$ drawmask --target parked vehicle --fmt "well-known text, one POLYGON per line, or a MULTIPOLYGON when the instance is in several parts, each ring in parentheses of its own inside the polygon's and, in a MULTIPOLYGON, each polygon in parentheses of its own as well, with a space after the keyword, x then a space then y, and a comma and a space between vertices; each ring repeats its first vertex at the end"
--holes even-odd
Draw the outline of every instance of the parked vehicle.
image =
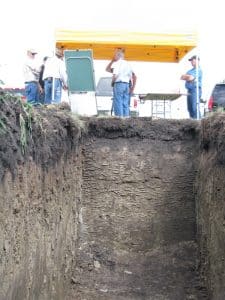
MULTIPOLYGON (((101 77, 98 82, 96 89, 96 97, 98 114, 103 115, 113 115, 113 89, 111 85, 112 77, 101 77)), ((131 116, 138 116, 139 112, 138 112, 140 100, 138 95, 133 95, 131 96, 130 107, 130 112, 131 116)))
POLYGON ((225 83, 219 83, 215 85, 212 91, 212 93, 208 102, 208 108, 209 112, 214 111, 215 111, 219 108, 225 109, 225 83))
POLYGON ((113 92, 113 89, 111 85, 111 77, 101 77, 98 82, 96 89, 96 94, 97 108, 98 114, 103 115, 111 115, 112 113, 113 92))

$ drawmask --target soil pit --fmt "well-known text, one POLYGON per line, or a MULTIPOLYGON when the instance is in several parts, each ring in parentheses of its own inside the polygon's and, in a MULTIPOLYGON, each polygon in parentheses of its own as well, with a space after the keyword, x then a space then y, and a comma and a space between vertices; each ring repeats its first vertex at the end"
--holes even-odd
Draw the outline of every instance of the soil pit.
POLYGON ((71 113, 67 105, 34 108, 21 104, 17 99, 0 94, 0 180, 0 217, 1 223, 0 244, 0 299, 77 299, 153 300, 208 299, 223 300, 225 295, 224 230, 225 205, 223 200, 224 156, 224 115, 216 115, 201 122, 189 120, 153 120, 149 118, 87 118, 79 119, 71 113))

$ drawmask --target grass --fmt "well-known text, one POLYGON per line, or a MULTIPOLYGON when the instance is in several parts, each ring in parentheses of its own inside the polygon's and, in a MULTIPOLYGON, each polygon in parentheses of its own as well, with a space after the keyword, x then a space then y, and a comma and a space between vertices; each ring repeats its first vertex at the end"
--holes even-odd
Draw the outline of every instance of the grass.
MULTIPOLYGON (((45 119, 37 112, 33 109, 33 105, 29 103, 22 101, 20 97, 10 95, 6 93, 2 94, 0 92, 0 103, 4 104, 2 113, 6 112, 11 109, 16 109, 17 113, 18 111, 19 119, 20 135, 19 140, 21 152, 24 156, 28 145, 28 141, 33 138, 32 137, 33 126, 39 127, 44 136, 46 135, 46 131, 45 126, 43 126, 45 119), (19 109, 15 108, 15 104, 19 109), (11 108, 11 103, 13 105, 11 108)), ((78 115, 70 112, 69 115, 72 119, 74 124, 78 130, 78 135, 80 135, 85 132, 86 132, 87 128, 85 120, 80 119, 78 115)), ((0 116, 0 133, 7 133, 7 124, 4 120, 4 115, 0 116)), ((46 109, 55 109, 55 105, 46 107, 46 109)))
POLYGON ((74 113, 71 113, 71 116, 77 126, 81 131, 85 132, 87 130, 85 121, 82 120, 78 117, 80 116, 74 113))
POLYGON ((6 126, 3 120, 0 119, 0 133, 5 133, 7 131, 6 126))
POLYGON ((32 124, 33 110, 33 106, 29 103, 23 103, 21 100, 23 110, 26 116, 27 120, 27 127, 30 133, 32 132, 32 124))
POLYGON ((32 128, 33 110, 33 106, 29 103, 24 103, 21 99, 17 98, 18 102, 22 109, 22 111, 19 116, 20 130, 20 142, 22 153, 24 156, 27 147, 28 133, 31 137, 32 135, 32 128))
POLYGON ((20 139, 21 149, 24 156, 25 152, 27 145, 27 132, 25 119, 24 119, 22 114, 21 113, 19 117, 20 124, 20 128, 21 132, 20 135, 20 139))

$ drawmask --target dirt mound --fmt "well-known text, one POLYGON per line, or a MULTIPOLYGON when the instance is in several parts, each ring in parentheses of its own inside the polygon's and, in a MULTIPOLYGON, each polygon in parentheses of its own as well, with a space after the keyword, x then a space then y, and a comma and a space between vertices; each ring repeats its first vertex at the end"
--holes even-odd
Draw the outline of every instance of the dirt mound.
POLYGON ((203 151, 210 153, 210 157, 211 161, 213 159, 215 163, 220 164, 225 164, 225 114, 223 113, 216 113, 209 118, 207 118, 202 120, 201 141, 201 147, 203 151))
POLYGON ((197 134, 196 126, 196 122, 188 120, 182 122, 170 120, 152 120, 149 118, 133 118, 129 119, 111 118, 84 118, 81 120, 73 116, 68 105, 66 103, 56 106, 47 106, 33 107, 27 103, 23 103, 15 96, 0 91, 0 180, 2 180, 6 169, 10 170, 15 177, 16 171, 16 165, 22 163, 28 159, 32 159, 46 169, 56 163, 62 155, 66 157, 68 153, 76 148, 83 132, 87 130, 89 135, 100 137, 114 138, 123 137, 130 138, 135 136, 141 139, 148 138, 166 140, 176 140, 191 138, 197 134), (161 129, 159 137, 159 125, 161 129))
POLYGON ((41 164, 43 168, 47 168, 57 162, 62 155, 66 157, 69 152, 76 147, 81 136, 81 131, 84 126, 82 122, 75 119, 71 115, 69 107, 65 104, 57 106, 37 107, 35 108, 26 103, 22 103, 18 98, 0 91, 0 179, 1 181, 6 170, 10 170, 15 177, 16 173, 16 165, 22 163, 28 159, 33 159, 36 163, 41 164))
POLYGON ((180 121, 178 120, 154 119, 143 117, 135 117, 131 118, 127 118, 123 119, 119 118, 95 118, 89 119, 88 124, 88 131, 89 135, 93 135, 97 137, 116 138, 121 137, 126 138, 137 137, 141 139, 145 138, 157 140, 158 139, 167 141, 188 139, 192 139, 198 136, 199 131, 199 127, 197 121, 189 120, 184 120, 180 121))

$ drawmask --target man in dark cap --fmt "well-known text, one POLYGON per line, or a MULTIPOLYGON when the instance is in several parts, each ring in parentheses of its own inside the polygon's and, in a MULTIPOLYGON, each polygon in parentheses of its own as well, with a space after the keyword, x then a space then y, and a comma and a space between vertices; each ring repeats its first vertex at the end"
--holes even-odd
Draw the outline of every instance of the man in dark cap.
POLYGON ((187 98, 187 106, 190 118, 196 119, 201 115, 197 113, 199 113, 199 105, 201 97, 202 91, 202 71, 200 67, 199 66, 199 59, 200 58, 195 55, 188 60, 191 62, 192 68, 185 74, 181 76, 181 80, 185 80, 185 89, 186 87, 188 93, 187 98))

